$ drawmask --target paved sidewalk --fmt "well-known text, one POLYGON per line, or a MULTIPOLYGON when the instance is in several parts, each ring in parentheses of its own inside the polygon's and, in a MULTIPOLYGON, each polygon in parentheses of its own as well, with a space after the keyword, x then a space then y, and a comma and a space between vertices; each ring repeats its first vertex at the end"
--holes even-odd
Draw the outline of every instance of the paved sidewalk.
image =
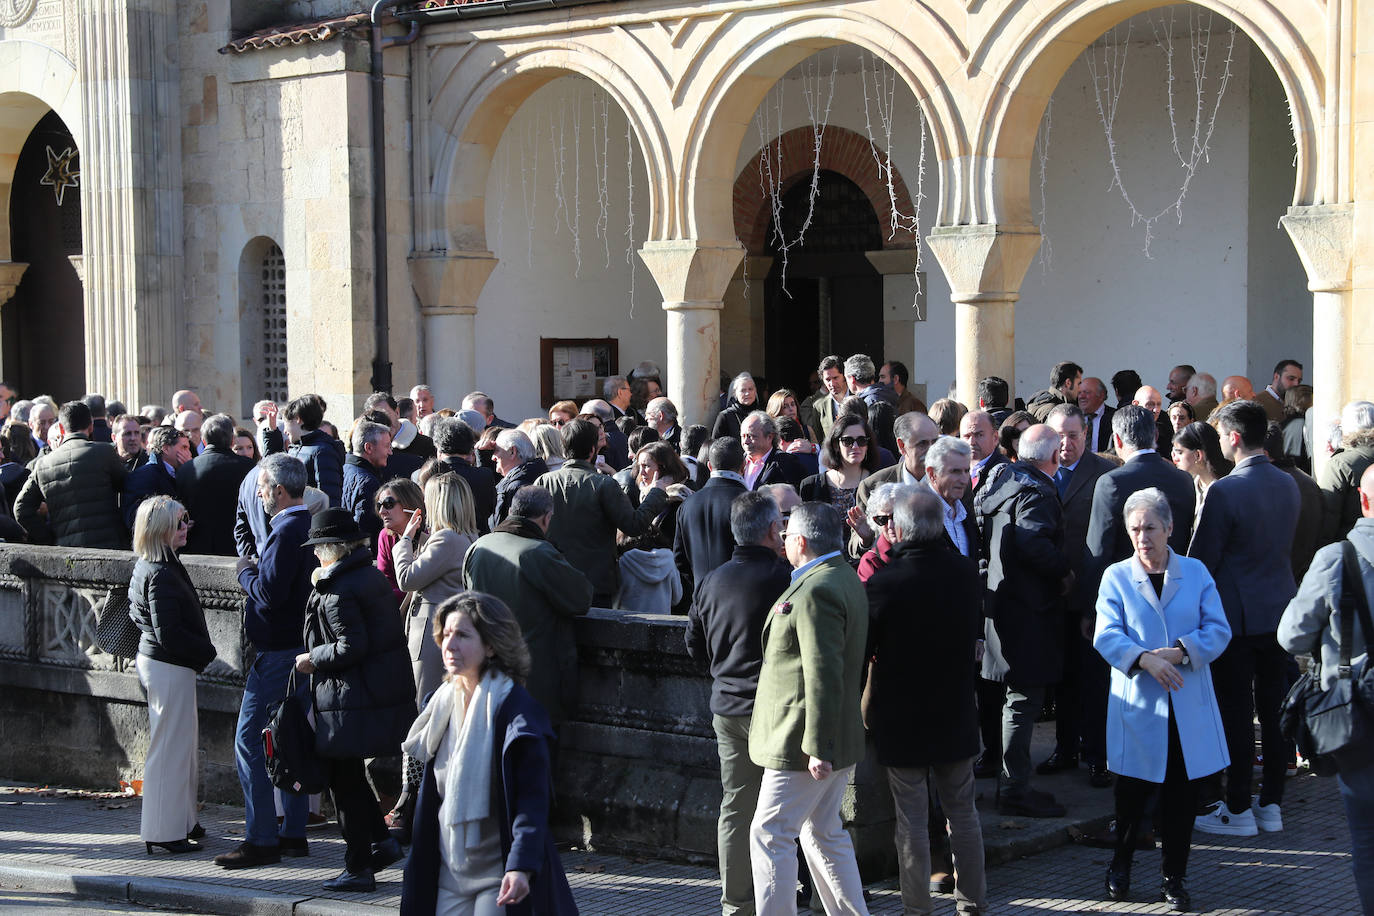
MULTIPOLYGON (((319 884, 339 872, 343 845, 334 825, 310 832, 311 856, 278 866, 229 873, 212 865, 212 855, 229 850, 242 835, 242 809, 208 804, 202 811, 206 851, 190 856, 146 855, 137 839, 139 799, 95 797, 90 793, 36 792, 0 782, 0 885, 201 913, 291 914, 377 912, 398 906, 401 871, 389 870, 380 874, 378 892, 368 895, 330 895, 319 884)), ((1289 781, 1282 833, 1217 843, 1217 838, 1196 834, 1189 879, 1197 910, 1232 916, 1243 914, 1317 912, 1332 914, 1359 914, 1351 873, 1348 834, 1333 781, 1304 775, 1289 781)), ((1166 913, 1156 901, 1158 852, 1137 854, 1133 903, 1113 904, 1099 898, 1109 851, 1068 844, 989 869, 990 906, 996 913, 1166 913)), ((720 911, 714 869, 572 851, 562 857, 584 916, 701 916, 720 911)), ((872 914, 901 914, 901 903, 893 880, 870 886, 872 914)), ((1026 825, 988 815, 983 820, 990 847, 1007 849, 1003 833, 1016 833, 1026 825)), ((936 912, 952 913, 952 897, 940 897, 936 912)))

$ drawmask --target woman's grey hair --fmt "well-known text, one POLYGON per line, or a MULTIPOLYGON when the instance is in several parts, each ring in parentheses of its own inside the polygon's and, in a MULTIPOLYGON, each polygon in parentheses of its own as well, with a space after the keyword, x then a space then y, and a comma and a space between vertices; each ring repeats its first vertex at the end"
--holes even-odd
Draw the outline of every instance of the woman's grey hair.
POLYGON ((903 487, 895 495, 893 508, 894 524, 902 541, 921 542, 936 540, 944 534, 943 500, 927 488, 908 486, 903 487))
POLYGON ((927 467, 933 467, 939 475, 946 472, 950 457, 955 455, 962 456, 971 460, 971 447, 967 442, 957 436, 940 436, 930 447, 925 456, 924 462, 927 467))
POLYGON ((537 455, 545 460, 563 458, 564 452, 560 428, 551 424, 544 424, 534 428, 531 433, 537 455))
POLYGON ((867 517, 871 522, 876 515, 888 515, 892 514, 894 499, 901 484, 893 482, 881 484, 873 490, 869 496, 866 508, 867 517))
POLYGON ((1374 429, 1374 402, 1366 400, 1356 400, 1348 403, 1342 408, 1340 424, 1342 432, 1345 437, 1357 436, 1363 432, 1374 429))
POLYGON ((317 558, 324 564, 336 562, 344 558, 360 547, 365 547, 369 544, 367 539, 360 540, 314 545, 314 551, 317 558))
POLYGON ((778 505, 770 495, 759 492, 745 492, 736 497, 731 503, 730 518, 731 532, 736 542, 741 545, 760 545, 767 536, 772 524, 781 520, 778 505))
POLYGON ((1171 527, 1173 522, 1171 507, 1165 495, 1159 488, 1153 487, 1136 491, 1126 500, 1123 511, 1123 520, 1129 527, 1129 520, 1132 514, 1138 511, 1144 511, 1155 515, 1166 528, 1171 527))
POLYGON ((801 536, 805 538, 811 555, 818 556, 840 550, 843 545, 844 524, 838 511, 829 504, 817 502, 805 502, 793 510, 790 516, 788 527, 788 536, 801 536))
POLYGON ((740 372, 731 382, 729 388, 728 397, 738 402, 738 394, 739 386, 744 380, 754 381, 750 372, 740 372))
POLYGON ((497 446, 506 451, 514 451, 522 464, 536 457, 535 445, 525 433, 517 429, 507 429, 499 433, 496 439, 497 446))

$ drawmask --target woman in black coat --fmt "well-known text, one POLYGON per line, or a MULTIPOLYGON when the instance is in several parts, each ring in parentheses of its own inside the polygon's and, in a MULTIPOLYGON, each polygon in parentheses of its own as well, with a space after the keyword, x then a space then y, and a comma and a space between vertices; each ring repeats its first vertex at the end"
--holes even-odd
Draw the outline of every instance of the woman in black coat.
POLYGON ((443 685, 431 695, 405 743, 406 752, 426 762, 417 808, 411 854, 406 870, 401 906, 401 914, 453 916, 493 912, 500 906, 508 916, 577 916, 577 909, 548 828, 552 781, 548 741, 554 736, 545 712, 523 687, 531 659, 519 625, 509 608, 494 596, 468 590, 443 601, 434 614, 434 631, 448 674, 443 685))
POLYGON ((756 385, 751 375, 747 372, 742 372, 733 379, 729 387, 727 405, 717 416, 712 431, 711 439, 724 437, 739 438, 743 420, 752 412, 760 409, 756 385))
POLYGON ((133 545, 138 557, 129 586, 129 614, 141 632, 136 667, 147 694, 151 741, 145 764, 140 834, 150 855, 158 847, 173 853, 187 853, 201 848, 192 841, 205 833, 196 821, 198 786, 198 729, 196 677, 216 656, 199 599, 188 574, 175 555, 185 545, 191 522, 185 509, 169 496, 161 495, 144 500, 135 516, 133 545))
POLYGON ((414 684, 406 641, 390 582, 373 564, 367 539, 347 509, 327 509, 316 517, 305 544, 313 546, 322 566, 314 573, 314 589, 308 599, 305 630, 306 652, 296 658, 296 671, 311 674, 317 753, 328 763, 330 788, 346 847, 344 872, 323 884, 328 891, 375 891, 375 873, 403 856, 399 843, 390 836, 364 771, 364 758, 396 755, 415 715, 414 684))

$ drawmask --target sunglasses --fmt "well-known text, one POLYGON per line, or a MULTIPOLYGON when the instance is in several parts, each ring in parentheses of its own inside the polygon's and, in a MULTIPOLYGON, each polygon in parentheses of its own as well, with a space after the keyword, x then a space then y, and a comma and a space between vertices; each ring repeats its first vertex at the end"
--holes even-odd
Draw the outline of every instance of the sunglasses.
POLYGON ((891 521, 893 517, 890 513, 885 515, 876 515, 872 517, 872 521, 877 525, 881 527, 887 526, 891 521))
POLYGON ((394 508, 398 505, 398 500, 393 497, 389 496, 377 501, 377 508, 383 510, 390 510, 394 508))
POLYGON ((193 526, 194 522, 188 515, 183 515, 178 518, 177 523, 179 528, 185 527, 186 528, 193 526))
POLYGON ((869 442, 868 436, 858 436, 854 437, 846 436, 840 436, 839 441, 844 447, 866 447, 869 442))

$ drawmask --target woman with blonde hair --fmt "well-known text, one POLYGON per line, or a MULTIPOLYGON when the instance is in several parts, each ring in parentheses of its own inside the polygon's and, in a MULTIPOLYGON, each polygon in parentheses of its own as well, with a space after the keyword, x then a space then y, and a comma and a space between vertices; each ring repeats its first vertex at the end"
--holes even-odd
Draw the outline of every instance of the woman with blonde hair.
POLYGON ((392 558, 398 583, 404 591, 416 593, 407 612, 405 624, 410 650, 418 700, 437 687, 443 677, 443 663, 436 645, 430 637, 430 622, 436 607, 447 598, 463 590, 462 563, 467 550, 478 536, 472 492, 466 481, 454 473, 443 473, 430 478, 424 488, 424 507, 415 509, 392 549, 392 558), (417 545, 427 520, 429 532, 421 547, 417 545))
POLYGON ((560 427, 551 423, 535 427, 529 434, 535 446, 536 455, 543 460, 549 471, 558 470, 566 461, 560 427))
POLYGON ((441 649, 447 675, 411 728, 404 745, 406 752, 425 762, 411 854, 404 877, 401 914, 493 914, 504 911, 515 916, 574 916, 578 913, 549 828, 552 779, 549 746, 553 733, 546 713, 522 686, 532 665, 519 623, 502 600, 471 590, 446 599, 435 612, 432 639, 441 649))
POLYGON ((136 663, 139 679, 146 691, 151 737, 145 765, 140 834, 149 855, 158 847, 172 853, 188 853, 202 848, 193 841, 205 833, 196 820, 198 785, 198 730, 196 678, 216 656, 199 599, 189 575, 175 554, 185 546, 191 521, 184 507, 167 495, 146 498, 135 515, 133 546, 137 559, 129 586, 129 615, 141 632, 136 663))

